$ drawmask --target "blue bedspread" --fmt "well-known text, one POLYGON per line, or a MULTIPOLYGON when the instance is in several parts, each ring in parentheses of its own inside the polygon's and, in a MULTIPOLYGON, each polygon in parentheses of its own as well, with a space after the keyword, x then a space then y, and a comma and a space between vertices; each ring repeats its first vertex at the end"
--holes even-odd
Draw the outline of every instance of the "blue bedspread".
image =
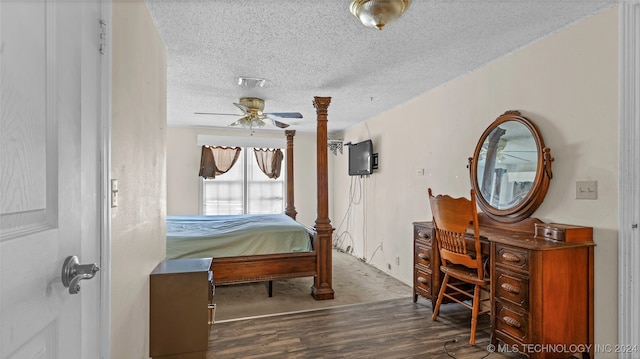
POLYGON ((305 227, 291 218, 283 214, 256 214, 252 215, 189 216, 167 216, 167 258, 229 257, 246 255, 303 252, 312 250, 308 232, 305 227))

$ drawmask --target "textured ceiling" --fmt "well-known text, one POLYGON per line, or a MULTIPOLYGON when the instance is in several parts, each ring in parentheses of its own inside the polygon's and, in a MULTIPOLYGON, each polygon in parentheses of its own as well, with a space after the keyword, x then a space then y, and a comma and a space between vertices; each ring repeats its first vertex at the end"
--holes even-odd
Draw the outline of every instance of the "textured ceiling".
POLYGON ((336 133, 409 101, 419 95, 502 56, 616 4, 616 0, 414 0, 404 16, 381 31, 364 27, 349 11, 349 0, 196 0, 147 0, 147 4, 168 50, 168 125, 173 126, 227 126, 240 117, 195 115, 194 112, 242 113, 232 104, 242 97, 253 96, 265 99, 265 112, 301 112, 305 118, 285 121, 298 132, 315 132, 316 115, 312 103, 313 96, 328 96, 333 98, 328 113, 329 133, 336 133), (246 88, 238 85, 238 76, 265 78, 266 82, 263 88, 246 88))

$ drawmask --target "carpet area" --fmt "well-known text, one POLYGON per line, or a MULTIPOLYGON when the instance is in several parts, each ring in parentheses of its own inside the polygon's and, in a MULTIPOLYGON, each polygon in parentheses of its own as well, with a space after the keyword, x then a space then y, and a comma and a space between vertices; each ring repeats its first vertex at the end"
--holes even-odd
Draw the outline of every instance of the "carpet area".
POLYGON ((333 271, 332 284, 335 294, 334 300, 315 301, 311 295, 310 287, 314 284, 312 277, 273 281, 273 297, 268 297, 267 282, 217 286, 215 292, 214 301, 216 305, 215 314, 215 322, 234 320, 252 317, 310 310, 402 298, 412 301, 412 288, 408 285, 351 255, 333 250, 333 271))

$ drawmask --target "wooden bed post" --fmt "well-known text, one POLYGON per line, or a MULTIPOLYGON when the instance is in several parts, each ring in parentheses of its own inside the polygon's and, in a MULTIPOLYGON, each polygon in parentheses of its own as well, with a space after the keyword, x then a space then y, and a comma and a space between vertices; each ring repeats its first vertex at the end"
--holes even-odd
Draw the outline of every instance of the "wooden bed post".
POLYGON ((297 212, 294 205, 294 160, 293 141, 296 131, 294 130, 285 130, 285 134, 287 139, 286 150, 286 190, 287 200, 286 204, 285 213, 287 215, 295 220, 296 218, 297 212))
POLYGON ((331 101, 331 97, 314 97, 313 103, 317 113, 317 217, 314 227, 317 233, 314 243, 314 248, 317 254, 317 271, 312 288, 312 296, 317 300, 334 299, 334 291, 332 287, 332 232, 334 230, 328 217, 328 156, 327 143, 328 139, 327 134, 327 110, 331 101))

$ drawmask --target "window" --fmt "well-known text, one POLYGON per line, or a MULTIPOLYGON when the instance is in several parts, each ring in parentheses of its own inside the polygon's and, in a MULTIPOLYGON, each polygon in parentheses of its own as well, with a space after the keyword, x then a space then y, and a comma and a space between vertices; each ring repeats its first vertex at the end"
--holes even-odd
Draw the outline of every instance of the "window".
POLYGON ((202 211, 203 215, 249 214, 283 213, 284 209, 285 174, 276 179, 270 179, 258 167, 252 147, 243 147, 237 162, 228 172, 213 179, 201 179, 202 187, 202 211))

